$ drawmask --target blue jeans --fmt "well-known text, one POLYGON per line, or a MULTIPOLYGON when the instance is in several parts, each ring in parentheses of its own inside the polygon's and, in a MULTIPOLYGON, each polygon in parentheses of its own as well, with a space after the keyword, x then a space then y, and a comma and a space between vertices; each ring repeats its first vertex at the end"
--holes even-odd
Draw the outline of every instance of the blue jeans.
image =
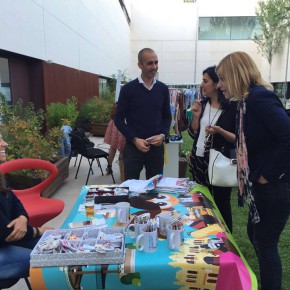
POLYGON ((1 246, 0 251, 0 279, 9 279, 13 280, 15 279, 29 277, 30 261, 30 254, 32 250, 40 238, 36 238, 28 242, 16 242, 10 245, 5 245, 1 246))
POLYGON ((253 193, 258 211, 261 219, 259 223, 253 224, 249 218, 248 225, 248 235, 250 240, 254 246, 259 261, 261 284, 261 290, 280 290, 282 282, 282 267, 278 249, 279 238, 289 217, 290 209, 290 183, 285 183, 279 182, 277 183, 270 183, 262 185, 255 183, 253 186, 253 193))
POLYGON ((64 134, 64 136, 60 138, 60 150, 59 154, 64 157, 69 157, 71 152, 71 142, 70 137, 66 134, 64 134))

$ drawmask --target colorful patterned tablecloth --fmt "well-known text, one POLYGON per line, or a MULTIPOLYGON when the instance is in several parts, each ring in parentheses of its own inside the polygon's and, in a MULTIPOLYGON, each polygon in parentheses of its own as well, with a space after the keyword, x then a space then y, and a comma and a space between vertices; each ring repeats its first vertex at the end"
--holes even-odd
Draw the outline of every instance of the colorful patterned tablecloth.
MULTIPOLYGON (((162 289, 167 290, 176 289, 183 290, 187 289, 200 290, 253 290, 257 289, 257 281, 255 276, 242 255, 233 238, 225 227, 211 196, 206 187, 196 186, 186 196, 180 196, 176 194, 157 193, 144 194, 130 198, 131 209, 129 214, 141 214, 147 212, 153 217, 163 211, 173 211, 182 216, 186 217, 185 228, 185 237, 184 244, 179 251, 169 249, 166 237, 158 234, 158 249, 153 253, 146 253, 136 250, 135 239, 126 235, 126 252, 124 265, 100 265, 56 267, 30 268, 31 283, 33 290, 60 289, 60 290, 79 289, 89 290, 94 289, 102 289, 119 290, 123 289, 134 290, 157 290, 162 289)), ((84 186, 73 208, 62 227, 68 228, 68 223, 87 220, 86 215, 78 210, 89 187, 84 186)), ((97 212, 96 218, 105 217, 109 227, 119 226, 116 222, 114 211, 97 212)))

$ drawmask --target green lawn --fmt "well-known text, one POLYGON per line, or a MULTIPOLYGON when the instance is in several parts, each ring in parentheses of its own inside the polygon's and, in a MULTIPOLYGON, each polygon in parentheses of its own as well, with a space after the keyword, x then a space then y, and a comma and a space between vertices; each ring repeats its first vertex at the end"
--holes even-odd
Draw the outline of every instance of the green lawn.
MULTIPOLYGON (((243 254, 253 271, 256 275, 259 283, 259 268, 257 259, 253 248, 248 238, 247 234, 246 229, 248 210, 247 206, 242 208, 237 206, 237 197, 236 190, 233 190, 232 195, 232 202, 233 224, 233 235, 235 240, 243 254)), ((279 248, 283 266, 283 281, 282 290, 290 290, 290 260, 289 243, 286 239, 290 237, 290 221, 288 221, 286 227, 281 236, 280 241, 279 248)), ((192 140, 189 136, 187 132, 183 132, 183 139, 182 150, 191 150, 192 144, 192 140)), ((187 176, 191 179, 192 177, 187 168, 187 176)))

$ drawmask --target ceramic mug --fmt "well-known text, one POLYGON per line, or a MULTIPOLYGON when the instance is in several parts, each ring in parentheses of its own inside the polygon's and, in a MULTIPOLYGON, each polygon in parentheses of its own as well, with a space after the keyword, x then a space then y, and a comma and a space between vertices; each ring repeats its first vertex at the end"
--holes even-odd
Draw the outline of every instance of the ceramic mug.
POLYGON ((115 205, 116 211, 116 217, 117 223, 128 223, 130 220, 130 203, 126 202, 120 202, 115 205))
POLYGON ((171 249, 176 250, 180 250, 181 246, 184 244, 184 228, 183 226, 178 229, 175 229, 172 225, 168 225, 167 228, 167 233, 168 247, 171 249))
POLYGON ((167 227, 174 218, 174 216, 172 212, 168 211, 164 211, 162 212, 155 217, 159 220, 158 221, 159 233, 162 235, 167 236, 167 227))
POLYGON ((136 240, 136 249, 147 253, 155 252, 157 249, 157 239, 158 241, 157 232, 157 228, 156 228, 152 231, 147 231, 148 228, 147 225, 143 225, 140 229, 140 236, 139 234, 136 240))
POLYGON ((134 224, 130 224, 127 228, 128 230, 132 230, 127 232, 129 237, 132 238, 138 238, 136 237, 140 234, 140 230, 145 224, 143 223, 132 223, 134 224))

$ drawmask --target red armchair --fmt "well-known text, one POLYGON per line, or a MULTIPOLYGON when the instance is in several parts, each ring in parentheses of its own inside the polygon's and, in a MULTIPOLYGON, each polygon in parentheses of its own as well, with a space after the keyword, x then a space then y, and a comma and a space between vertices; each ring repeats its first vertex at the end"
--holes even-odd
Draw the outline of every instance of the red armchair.
POLYGON ((41 193, 47 186, 51 184, 56 177, 58 172, 56 166, 49 162, 40 159, 24 158, 23 159, 19 159, 8 161, 0 165, 0 171, 5 174, 12 171, 24 169, 39 169, 49 171, 49 176, 44 180, 40 183, 34 186, 27 189, 17 190, 12 189, 15 195, 20 199, 24 206, 29 216, 29 224, 33 226, 40 227, 47 222, 57 216, 62 212, 64 207, 64 203, 62 200, 42 197, 41 193))

